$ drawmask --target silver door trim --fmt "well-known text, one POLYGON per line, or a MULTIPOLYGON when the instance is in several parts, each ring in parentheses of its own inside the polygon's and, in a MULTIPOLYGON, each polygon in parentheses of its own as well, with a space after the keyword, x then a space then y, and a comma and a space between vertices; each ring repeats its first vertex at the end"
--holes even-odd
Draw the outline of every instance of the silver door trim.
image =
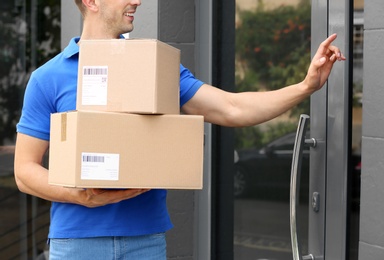
MULTIPOLYGON (((328 83, 328 100, 327 133, 328 140, 327 151, 327 177, 326 181, 327 193, 326 213, 325 248, 325 259, 347 259, 347 217, 347 189, 348 163, 350 135, 349 129, 350 119, 349 103, 350 87, 349 71, 350 61, 335 63, 332 73, 329 78, 328 83)), ((351 41, 349 40, 350 24, 351 4, 349 0, 334 0, 329 2, 329 34, 337 33, 338 37, 334 44, 341 49, 347 58, 352 56, 349 52, 351 41)))
MULTIPOLYGON (((326 179, 327 133, 326 129, 327 125, 327 104, 328 82, 323 87, 323 88, 312 95, 310 101, 311 106, 310 111, 311 124, 310 131, 310 136, 317 140, 317 149, 311 150, 310 157, 309 195, 316 193, 321 195, 322 200, 316 212, 310 208, 308 213, 309 217, 308 232, 308 251, 312 253, 316 259, 323 259, 325 248, 325 209, 326 179)), ((328 35, 328 0, 317 0, 312 2, 311 32, 311 56, 313 57, 319 45, 328 35)))
MULTIPOLYGON (((326 85, 311 97, 311 136, 317 139, 317 149, 311 151, 310 160, 310 194, 317 192, 324 195, 318 211, 309 210, 309 251, 314 254, 316 259, 322 255, 325 257, 318 259, 346 259, 347 243, 347 217, 346 213, 347 205, 347 183, 349 135, 348 129, 349 123, 349 94, 348 61, 336 63, 326 85)), ((334 44, 341 48, 348 60, 349 54, 349 25, 350 5, 349 0, 317 0, 312 2, 312 57, 322 41, 329 35, 336 32, 338 36, 334 44)))

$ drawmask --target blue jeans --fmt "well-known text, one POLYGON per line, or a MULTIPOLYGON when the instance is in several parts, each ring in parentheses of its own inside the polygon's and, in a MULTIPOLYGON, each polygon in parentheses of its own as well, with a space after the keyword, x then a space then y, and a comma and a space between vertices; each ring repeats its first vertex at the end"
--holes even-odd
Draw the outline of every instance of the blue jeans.
POLYGON ((115 260, 119 259, 140 260, 166 260, 166 246, 165 233, 132 237, 111 237, 71 239, 50 239, 50 260, 92 260, 115 260))

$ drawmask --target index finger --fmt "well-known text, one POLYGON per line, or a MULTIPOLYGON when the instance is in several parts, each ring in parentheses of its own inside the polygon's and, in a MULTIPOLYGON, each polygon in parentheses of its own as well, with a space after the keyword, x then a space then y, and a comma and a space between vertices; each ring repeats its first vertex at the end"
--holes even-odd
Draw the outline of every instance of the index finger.
POLYGON ((331 35, 321 43, 318 49, 318 53, 321 54, 327 54, 329 51, 330 46, 333 41, 337 38, 337 34, 335 33, 331 35))
POLYGON ((321 43, 321 46, 327 47, 337 38, 337 34, 335 33, 331 35, 321 43))
POLYGON ((317 54, 320 55, 326 55, 330 56, 335 55, 338 60, 344 60, 346 59, 344 55, 341 53, 340 49, 336 46, 331 45, 333 41, 337 38, 337 34, 335 33, 331 35, 320 44, 317 54))

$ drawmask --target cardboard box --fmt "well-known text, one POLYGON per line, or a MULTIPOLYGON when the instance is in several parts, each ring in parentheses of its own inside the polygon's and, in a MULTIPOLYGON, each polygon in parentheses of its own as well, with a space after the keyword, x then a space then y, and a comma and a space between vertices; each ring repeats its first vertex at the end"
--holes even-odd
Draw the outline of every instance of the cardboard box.
POLYGON ((178 189, 202 189, 203 155, 204 125, 202 116, 172 115, 143 115, 124 113, 81 111, 74 111, 65 113, 51 114, 51 128, 49 166, 49 183, 55 185, 83 188, 91 187, 100 188, 155 188, 178 189))
POLYGON ((77 110, 107 111, 118 112, 129 112, 143 114, 179 114, 180 56, 180 50, 154 39, 112 39, 110 40, 81 40, 80 45, 78 75, 77 110))

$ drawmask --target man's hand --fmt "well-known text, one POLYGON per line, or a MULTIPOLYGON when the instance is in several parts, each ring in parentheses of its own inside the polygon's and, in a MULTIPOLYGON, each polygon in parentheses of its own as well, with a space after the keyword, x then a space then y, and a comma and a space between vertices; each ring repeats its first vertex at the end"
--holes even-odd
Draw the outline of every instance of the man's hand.
POLYGON ((103 189, 89 188, 91 189, 76 190, 79 194, 79 200, 80 198, 79 204, 90 208, 102 206, 119 202, 123 200, 130 199, 149 191, 149 189, 103 189))
POLYGON ((314 57, 313 58, 308 70, 307 75, 303 82, 307 86, 309 91, 313 92, 321 88, 325 83, 328 78, 333 66, 336 61, 341 61, 346 59, 338 47, 331 45, 334 40, 335 40, 338 35, 334 34, 330 36, 325 40, 321 43, 314 57))

